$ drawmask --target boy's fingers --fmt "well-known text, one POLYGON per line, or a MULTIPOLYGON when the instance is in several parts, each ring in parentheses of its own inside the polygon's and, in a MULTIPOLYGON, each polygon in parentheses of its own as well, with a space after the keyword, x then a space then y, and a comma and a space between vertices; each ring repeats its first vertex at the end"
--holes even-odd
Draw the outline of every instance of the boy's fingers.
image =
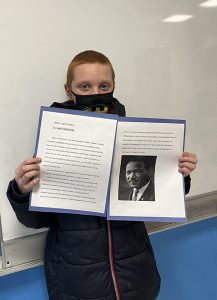
POLYGON ((179 165, 179 168, 186 168, 190 170, 191 171, 192 171, 196 168, 196 164, 184 162, 185 163, 179 163, 178 167, 179 165))
POLYGON ((185 176, 186 176, 190 175, 193 170, 195 170, 196 166, 198 162, 198 160, 196 154, 188 152, 183 152, 181 157, 179 159, 178 167, 179 167, 178 171, 184 175, 185 176))
POLYGON ((24 188, 19 188, 22 193, 27 193, 31 191, 32 191, 32 190, 34 187, 35 186, 39 183, 40 179, 38 176, 37 178, 35 178, 27 184, 22 187, 24 188))
POLYGON ((29 165, 37 163, 39 163, 43 160, 39 157, 32 157, 34 158, 30 158, 25 160, 20 164, 23 165, 29 165))
POLYGON ((183 152, 181 157, 179 158, 179 162, 182 163, 186 162, 187 163, 191 163, 196 165, 198 162, 198 160, 196 154, 193 153, 183 152))
POLYGON ((20 179, 20 184, 23 185, 27 184, 29 182, 35 177, 40 175, 40 171, 38 170, 33 170, 35 171, 28 172, 23 175, 20 179))
POLYGON ((32 159, 26 160, 18 166, 15 172, 17 178, 18 178, 22 177, 25 173, 33 170, 40 170, 40 168, 38 164, 41 162, 41 159, 34 158, 32 159))
POLYGON ((17 168, 15 172, 15 179, 19 189, 21 193, 25 193, 31 191, 34 186, 39 182, 40 169, 39 163, 41 163, 42 159, 38 157, 34 157, 34 158, 27 159, 22 162, 17 168))
POLYGON ((185 168, 179 168, 179 170, 178 171, 184 175, 185 176, 186 176, 190 175, 191 171, 190 169, 183 167, 185 168))

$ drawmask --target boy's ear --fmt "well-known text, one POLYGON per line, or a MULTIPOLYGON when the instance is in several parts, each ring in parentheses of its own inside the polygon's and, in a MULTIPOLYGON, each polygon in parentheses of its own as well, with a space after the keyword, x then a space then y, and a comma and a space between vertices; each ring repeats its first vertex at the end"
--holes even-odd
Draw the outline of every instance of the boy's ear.
POLYGON ((74 100, 74 95, 72 95, 71 91, 72 90, 68 88, 67 84, 64 84, 64 86, 65 92, 67 96, 70 100, 74 100))

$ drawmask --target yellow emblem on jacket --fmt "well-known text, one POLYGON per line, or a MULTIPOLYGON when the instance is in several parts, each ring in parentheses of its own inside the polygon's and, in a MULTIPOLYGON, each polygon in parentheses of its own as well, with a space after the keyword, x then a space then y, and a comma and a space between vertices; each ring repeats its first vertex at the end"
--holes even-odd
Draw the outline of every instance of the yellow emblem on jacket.
POLYGON ((93 105, 88 107, 87 107, 83 110, 86 111, 101 113, 108 113, 108 109, 109 109, 107 106, 103 105, 93 105))

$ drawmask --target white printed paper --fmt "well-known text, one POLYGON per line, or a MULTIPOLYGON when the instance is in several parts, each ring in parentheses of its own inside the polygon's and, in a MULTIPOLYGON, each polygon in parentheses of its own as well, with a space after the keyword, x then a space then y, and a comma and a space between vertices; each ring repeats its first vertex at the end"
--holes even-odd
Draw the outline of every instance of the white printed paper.
POLYGON ((87 113, 84 115, 72 113, 63 113, 47 110, 42 113, 37 151, 37 156, 42 158, 41 169, 41 177, 39 186, 33 190, 31 201, 31 210, 54 211, 61 211, 65 212, 74 210, 79 211, 103 214, 105 213, 106 200, 108 188, 116 126, 117 120, 103 117, 99 118, 91 116, 87 113))
POLYGON ((183 150, 184 129, 185 131, 184 123, 176 123, 157 120, 149 121, 148 119, 144 122, 138 121, 134 122, 118 121, 115 149, 112 171, 110 196, 109 219, 122 219, 141 220, 178 221, 186 218, 185 211, 183 180, 183 176, 178 171, 178 160, 183 150), (149 182, 144 182, 148 185, 143 190, 137 202, 133 200, 133 189, 127 179, 127 166, 130 166, 131 162, 137 160, 149 165, 150 170, 149 182))

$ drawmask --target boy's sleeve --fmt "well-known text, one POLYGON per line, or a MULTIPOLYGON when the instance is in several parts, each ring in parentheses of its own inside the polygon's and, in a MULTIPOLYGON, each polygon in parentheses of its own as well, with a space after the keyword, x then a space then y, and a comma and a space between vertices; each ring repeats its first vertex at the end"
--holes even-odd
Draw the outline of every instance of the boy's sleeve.
POLYGON ((28 227, 37 229, 45 227, 50 227, 50 226, 56 217, 56 214, 43 212, 33 212, 29 211, 29 203, 30 193, 24 194, 20 193, 15 180, 13 180, 9 182, 9 183, 7 191, 7 196, 12 207, 17 217, 18 221, 28 227))
POLYGON ((191 177, 190 176, 186 176, 184 179, 185 185, 185 194, 188 194, 190 190, 191 182, 191 177))

